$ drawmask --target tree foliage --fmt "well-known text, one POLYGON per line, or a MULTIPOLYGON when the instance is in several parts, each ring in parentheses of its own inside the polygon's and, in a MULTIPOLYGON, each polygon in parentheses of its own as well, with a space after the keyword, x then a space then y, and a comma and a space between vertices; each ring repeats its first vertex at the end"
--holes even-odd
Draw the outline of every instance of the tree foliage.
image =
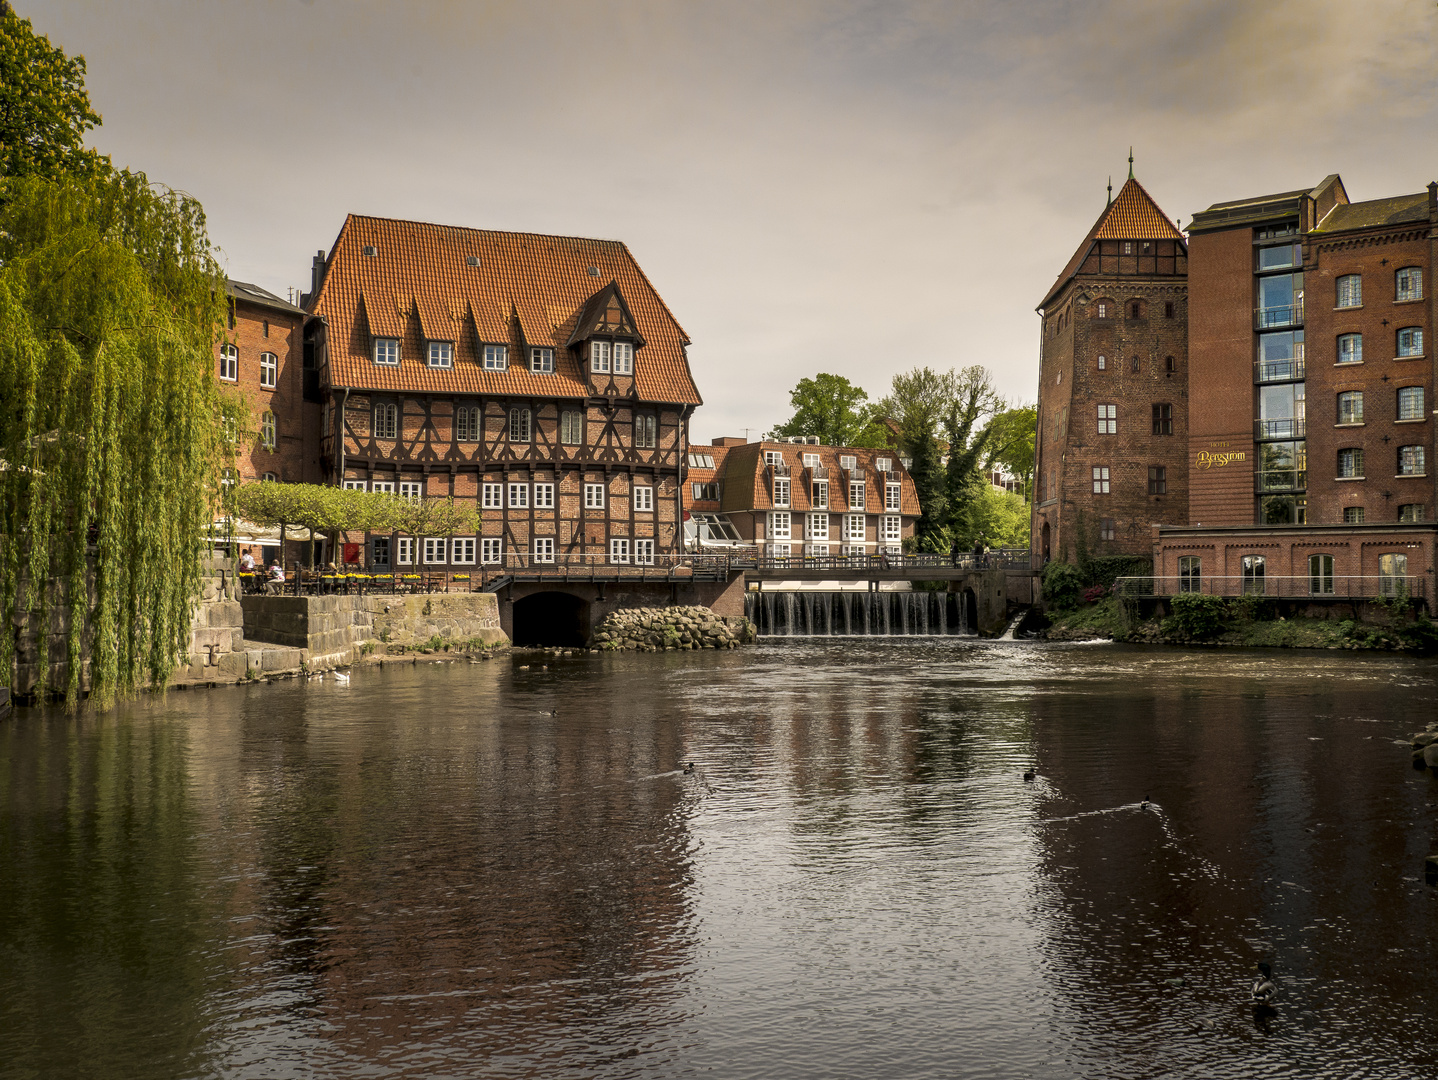
POLYGON ((326 533, 368 532, 396 532, 419 536, 449 536, 478 531, 478 512, 449 498, 405 499, 389 493, 359 491, 324 485, 257 482, 240 485, 234 495, 234 510, 244 519, 262 526, 295 525, 326 533))
MULTIPOLYGON (((150 185, 142 174, 112 174, 54 181, 31 175, 0 180, 0 416, 0 534, 6 538, 0 558, 0 620, 29 616, 32 626, 48 626, 56 602, 68 613, 66 698, 76 700, 84 646, 89 644, 91 689, 101 701, 132 691, 145 679, 164 686, 177 658, 188 649, 192 602, 198 593, 202 539, 216 501, 218 471, 233 452, 222 437, 226 407, 217 390, 212 353, 224 312, 223 274, 214 260, 200 206, 189 197, 150 185), (93 569, 87 611, 87 568, 93 569)), ((14 638, 0 635, 0 671, 9 671, 14 657, 14 638)), ((49 670, 48 634, 37 634, 40 672, 49 670)))
POLYGON ((1012 476, 1023 481, 1025 495, 1031 497, 1035 463, 1035 450, 1037 411, 1034 405, 1021 405, 997 413, 989 420, 985 462, 986 467, 997 466, 1012 476))
POLYGON ((879 423, 865 391, 842 376, 820 373, 813 378, 801 379, 790 394, 792 417, 769 432, 768 437, 818 436, 823 444, 832 446, 879 447, 886 445, 884 427, 879 423))
POLYGON ((85 132, 101 124, 101 117, 92 110, 84 84, 86 67, 84 57, 67 57, 64 52, 33 32, 30 21, 16 16, 7 3, 0 0, 0 177, 39 176, 54 180, 64 177, 94 177, 109 171, 109 159, 83 146, 85 132))

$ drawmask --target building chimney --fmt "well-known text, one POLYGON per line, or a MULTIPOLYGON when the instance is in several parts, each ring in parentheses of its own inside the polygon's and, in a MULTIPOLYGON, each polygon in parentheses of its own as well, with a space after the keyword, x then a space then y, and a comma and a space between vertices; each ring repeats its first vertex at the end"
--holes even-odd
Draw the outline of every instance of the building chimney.
POLYGON ((312 263, 312 281, 310 293, 311 298, 317 296, 325 276, 325 250, 319 249, 312 263))
POLYGON ((1438 222, 1438 181, 1428 183, 1427 187, 1428 193, 1428 206, 1430 222, 1438 222))

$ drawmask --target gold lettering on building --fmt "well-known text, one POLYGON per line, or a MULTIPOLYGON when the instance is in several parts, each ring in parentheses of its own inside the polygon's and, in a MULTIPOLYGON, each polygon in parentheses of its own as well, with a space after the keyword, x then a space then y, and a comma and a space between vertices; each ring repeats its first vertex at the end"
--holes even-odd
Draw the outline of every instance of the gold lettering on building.
POLYGON ((1233 462, 1246 461, 1246 454, 1242 452, 1229 452, 1217 453, 1206 451, 1200 451, 1196 457, 1195 464, 1199 467, 1205 469, 1216 467, 1222 467, 1233 462))

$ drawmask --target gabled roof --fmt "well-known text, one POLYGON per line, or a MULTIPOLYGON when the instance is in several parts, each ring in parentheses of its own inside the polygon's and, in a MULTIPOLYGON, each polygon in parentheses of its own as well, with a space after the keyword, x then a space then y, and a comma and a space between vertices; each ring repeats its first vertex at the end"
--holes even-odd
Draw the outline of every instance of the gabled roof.
POLYGON ((329 383, 363 389, 454 394, 507 394, 550 397, 587 397, 587 379, 568 343, 581 315, 592 303, 607 313, 610 303, 598 304, 598 296, 616 295, 642 344, 635 356, 635 387, 640 400, 695 405, 702 403, 684 352, 690 339, 622 242, 477 229, 350 215, 339 232, 310 311, 327 319, 329 383), (372 362, 371 335, 401 337, 401 364, 381 368, 372 362), (425 337, 455 341, 453 367, 429 369, 421 348, 425 337), (482 370, 480 344, 510 344, 508 371, 482 370), (525 345, 554 348, 554 373, 529 372, 525 345))
POLYGON ((1342 231, 1429 221, 1428 195, 1426 191, 1415 194, 1336 205, 1311 232, 1315 234, 1328 234, 1342 231))
POLYGON ((638 334, 635 323, 617 283, 612 281, 590 299, 579 313, 566 345, 574 345, 596 334, 616 334, 640 337, 639 345, 643 344, 642 335, 638 334))
POLYGON ((1064 285, 1078 272, 1095 241, 1105 239, 1138 240, 1184 240, 1183 235, 1136 179, 1130 176, 1115 199, 1107 206, 1038 307, 1045 308, 1064 285))
POLYGON ((303 309, 256 285, 226 278, 226 294, 232 298, 295 315, 305 315, 303 309))

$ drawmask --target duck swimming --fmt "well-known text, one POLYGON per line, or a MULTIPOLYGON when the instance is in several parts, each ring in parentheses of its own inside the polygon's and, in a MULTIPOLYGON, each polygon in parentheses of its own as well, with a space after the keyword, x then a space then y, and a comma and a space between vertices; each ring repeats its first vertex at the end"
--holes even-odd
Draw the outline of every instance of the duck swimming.
POLYGON ((695 770, 695 765, 693 762, 684 763, 682 770, 684 774, 692 774, 695 770))
POLYGON ((1256 965, 1258 973, 1255 977, 1251 991, 1251 1001, 1257 1007, 1269 1007, 1278 994, 1278 987, 1272 976, 1270 964, 1261 962, 1256 965))
POLYGON ((1037 773, 1035 768, 1032 768, 1024 772, 1023 777, 1024 781, 1029 782, 1036 780, 1037 773))

